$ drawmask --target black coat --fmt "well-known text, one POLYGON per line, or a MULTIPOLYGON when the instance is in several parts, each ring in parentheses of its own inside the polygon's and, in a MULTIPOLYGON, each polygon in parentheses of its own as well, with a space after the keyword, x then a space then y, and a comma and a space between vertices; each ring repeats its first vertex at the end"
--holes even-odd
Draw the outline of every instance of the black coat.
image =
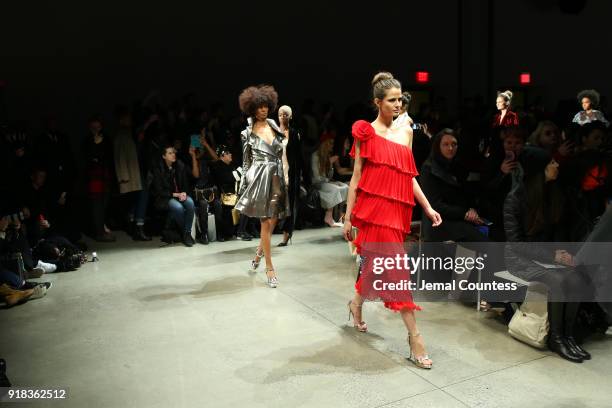
POLYGON ((153 197, 155 208, 159 210, 167 210, 169 205, 169 200, 173 197, 172 194, 176 192, 190 192, 189 180, 186 166, 178 159, 171 168, 168 168, 163 160, 158 165, 153 168, 149 175, 150 179, 150 192, 153 197))
POLYGON ((434 229, 430 219, 423 214, 422 225, 424 239, 430 241, 443 241, 447 240, 462 241, 483 241, 487 239, 479 234, 474 225, 464 220, 465 214, 472 206, 471 200, 465 189, 462 174, 457 176, 460 172, 452 169, 435 160, 430 158, 423 165, 420 172, 419 184, 432 207, 441 215, 443 222, 441 226, 434 229))
POLYGON ((528 204, 523 184, 509 193, 504 201, 503 212, 504 225, 507 239, 505 251, 505 258, 507 269, 514 275, 528 281, 537 280, 542 276, 552 272, 533 262, 533 260, 548 264, 554 264, 555 249, 563 249, 561 244, 553 244, 551 243, 565 240, 566 235, 563 223, 564 216, 559 224, 546 223, 543 229, 533 234, 528 234, 527 218, 528 212, 528 204), (551 242, 550 245, 534 244, 551 242))

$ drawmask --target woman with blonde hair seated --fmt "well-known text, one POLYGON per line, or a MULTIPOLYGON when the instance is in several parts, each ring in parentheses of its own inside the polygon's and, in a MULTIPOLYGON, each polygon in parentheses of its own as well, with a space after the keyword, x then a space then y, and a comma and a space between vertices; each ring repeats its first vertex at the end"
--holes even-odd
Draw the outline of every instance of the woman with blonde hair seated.
POLYGON ((338 160, 338 156, 332 156, 334 141, 333 132, 327 132, 322 134, 320 141, 320 145, 317 151, 313 153, 311 162, 312 168, 312 182, 314 187, 318 190, 320 197, 321 205, 325 210, 325 216, 324 220, 327 225, 331 227, 341 227, 343 224, 339 222, 335 222, 333 218, 333 211, 334 207, 346 202, 348 194, 348 186, 344 183, 336 181, 331 181, 333 174, 333 165, 338 160))

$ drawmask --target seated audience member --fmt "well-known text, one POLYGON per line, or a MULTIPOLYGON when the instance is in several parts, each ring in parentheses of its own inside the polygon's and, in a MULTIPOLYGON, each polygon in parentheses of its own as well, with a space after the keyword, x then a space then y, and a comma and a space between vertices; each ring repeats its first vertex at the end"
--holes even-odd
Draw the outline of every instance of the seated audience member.
POLYGON ((612 293, 612 279, 610 279, 610 270, 612 270, 612 257, 607 249, 612 241, 612 205, 608 205, 607 209, 576 255, 579 265, 586 267, 590 277, 592 277, 593 285, 596 289, 596 295, 594 299, 598 302, 600 307, 605 311, 605 326, 602 331, 605 332, 608 326, 612 326, 612 303, 610 300, 612 293))
POLYGON ((151 170, 151 194, 153 198, 155 209, 162 211, 168 211, 169 215, 181 232, 183 241, 186 246, 190 247, 194 244, 191 233, 195 210, 193 200, 186 192, 190 190, 185 165, 181 161, 176 159, 176 151, 173 146, 166 146, 162 152, 162 160, 151 170))
POLYGON ((352 146, 350 138, 347 135, 343 140, 342 149, 337 156, 332 156, 331 159, 334 169, 333 177, 335 181, 346 183, 350 182, 353 172, 353 168, 354 162, 350 155, 351 146, 352 146))
POLYGON ((312 172, 312 184, 318 191, 320 196, 321 206, 325 211, 325 216, 324 220, 327 225, 331 227, 339 227, 343 224, 334 221, 333 216, 333 208, 346 202, 348 194, 348 185, 343 183, 330 181, 333 177, 333 168, 332 164, 337 160, 337 156, 332 156, 331 153, 333 149, 334 140, 332 132, 327 132, 322 135, 320 146, 318 150, 312 154, 311 164, 312 172))
POLYGON ((594 121, 583 125, 577 130, 576 135, 577 143, 576 148, 576 152, 591 151, 596 151, 600 149, 606 138, 606 126, 601 122, 594 121))
POLYGON ((529 137, 529 145, 544 149, 552 155, 558 163, 562 163, 573 151, 574 147, 573 141, 563 138, 560 130, 555 123, 549 120, 546 120, 539 122, 535 130, 529 137))
POLYGON ((572 121, 580 125, 584 125, 596 121, 601 122, 605 127, 609 127, 609 123, 606 119, 601 111, 597 110, 599 106, 600 96, 597 91, 591 89, 589 90, 584 90, 577 94, 577 99, 583 109, 575 115, 572 121))
POLYGON ((548 341, 549 348, 565 359, 579 363, 586 359, 590 359, 590 355, 577 344, 573 336, 579 305, 578 293, 582 296, 591 289, 590 280, 583 271, 576 269, 573 255, 562 244, 566 240, 565 209, 566 198, 556 182, 558 174, 558 164, 543 149, 533 148, 526 151, 524 177, 520 173, 513 174, 513 186, 504 203, 504 224, 508 241, 505 257, 507 267, 510 273, 527 281, 536 281, 545 284, 549 290, 548 315, 550 326, 548 341), (533 261, 548 264, 558 264, 566 267, 561 269, 548 269, 533 261), (546 242, 557 243, 549 248, 541 244, 546 242))
POLYGON ((47 282, 27 282, 26 279, 40 277, 44 271, 40 266, 33 268, 24 270, 19 268, 25 268, 25 261, 19 261, 17 255, 22 252, 14 243, 15 238, 20 234, 23 234, 18 218, 11 217, 2 213, 7 211, 0 211, 0 251, 0 297, 8 307, 21 303, 30 299, 35 299, 43 297, 46 293, 51 284, 47 282))
POLYGON ((525 141, 526 131, 521 128, 508 128, 502 130, 500 134, 502 145, 502 151, 492 151, 490 155, 485 161, 483 171, 481 175, 481 183, 483 195, 481 198, 480 206, 482 210, 482 215, 493 223, 489 230, 489 236, 491 240, 499 242, 505 241, 505 234, 503 226, 503 204, 512 184, 512 174, 517 171, 522 162, 521 155, 525 141))
MULTIPOLYGON (((447 128, 442 130, 433 138, 431 154, 421 168, 419 182, 423 191, 431 204, 440 214, 445 222, 434 229, 431 222, 425 215, 422 216, 421 231, 422 236, 425 241, 436 242, 452 241, 472 250, 489 252, 495 249, 487 245, 479 245, 478 243, 489 242, 488 233, 488 227, 475 208, 476 204, 465 185, 467 173, 456 162, 458 143, 453 130, 447 128)), ((488 253, 488 257, 491 261, 483 271, 482 279, 489 282, 492 278, 492 273, 502 269, 500 260, 501 254, 488 253)), ((479 308, 484 311, 490 310, 491 306, 486 300, 481 300, 479 308)), ((454 253, 456 246, 451 244, 450 251, 454 253)))
POLYGON ((460 169, 455 160, 458 148, 458 143, 453 130, 449 129, 443 129, 434 137, 430 156, 423 165, 420 172, 420 185, 431 204, 440 214, 444 220, 443 224, 436 228, 432 227, 431 220, 424 216, 422 220, 424 238, 429 241, 440 242, 451 240, 457 242, 467 241, 472 242, 478 242, 487 241, 487 237, 475 227, 485 224, 475 208, 475 203, 470 201, 472 197, 467 196, 464 184, 466 173, 460 169))
POLYGON ((596 150, 582 150, 570 158, 561 169, 560 176, 560 181, 567 195, 568 220, 566 221, 571 228, 570 239, 574 241, 583 241, 592 230, 597 220, 604 212, 609 198, 612 194, 611 183, 608 166, 609 162, 604 154, 596 150))
MULTIPOLYGON (((64 236, 72 242, 78 242, 81 236, 77 226, 74 221, 74 217, 71 218, 66 207, 67 201, 66 197, 62 196, 57 202, 54 198, 54 193, 47 188, 47 175, 46 170, 35 167, 32 169, 29 182, 19 190, 19 197, 17 202, 24 213, 24 223, 27 228, 27 234, 30 245, 35 248, 39 241, 50 236, 64 236)), ((83 242, 78 244, 84 246, 83 242)))

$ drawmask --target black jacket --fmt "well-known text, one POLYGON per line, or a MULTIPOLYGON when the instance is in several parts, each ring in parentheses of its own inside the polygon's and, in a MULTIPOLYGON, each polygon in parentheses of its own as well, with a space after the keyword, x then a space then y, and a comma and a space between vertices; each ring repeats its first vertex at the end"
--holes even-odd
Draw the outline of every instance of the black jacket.
POLYGON ((169 200, 172 198, 172 194, 176 192, 189 192, 189 180, 186 171, 186 166, 178 159, 171 168, 168 168, 163 160, 149 173, 150 182, 150 192, 153 197, 155 208, 159 210, 168 210, 169 200))
POLYGON ((465 175, 457 168, 453 169, 450 165, 431 158, 423 164, 420 173, 419 184, 434 209, 439 212, 443 220, 443 224, 434 230, 430 219, 423 213, 422 220, 422 227, 424 239, 430 241, 460 240, 465 241, 483 241, 487 239, 477 233, 474 225, 464 220, 466 212, 474 206, 464 184, 465 175))
MULTIPOLYGON (((548 264, 554 264, 555 249, 565 249, 573 253, 577 249, 572 247, 571 243, 563 243, 567 237, 567 217, 563 216, 557 224, 547 220, 541 229, 534 233, 528 233, 527 217, 528 213, 528 205, 524 185, 521 185, 511 191, 506 197, 503 208, 504 225, 507 239, 505 250, 505 260, 507 268, 512 274, 525 280, 530 281, 539 276, 546 273, 554 273, 555 270, 547 270, 532 261, 537 261, 548 264)), ((550 185, 543 188, 550 188, 550 185)))
POLYGON ((465 215, 471 205, 463 185, 463 177, 457 175, 448 167, 444 166, 434 159, 428 159, 421 168, 419 182, 423 191, 434 209, 439 212, 443 220, 464 220, 465 215))

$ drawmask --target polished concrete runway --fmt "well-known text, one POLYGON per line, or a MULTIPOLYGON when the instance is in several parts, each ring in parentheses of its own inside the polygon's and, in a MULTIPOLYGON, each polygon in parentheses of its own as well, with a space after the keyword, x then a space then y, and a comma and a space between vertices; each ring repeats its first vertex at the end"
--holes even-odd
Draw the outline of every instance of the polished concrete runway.
POLYGON ((69 387, 69 399, 59 402, 26 403, 18 406, 106 407, 476 407, 612 407, 612 335, 588 342, 585 347, 594 358, 582 364, 571 364, 550 353, 521 344, 507 335, 506 328, 492 314, 476 312, 472 306, 455 303, 425 303, 417 317, 435 367, 430 371, 418 369, 407 360, 406 332, 399 316, 372 302, 363 307, 370 332, 362 335, 347 325, 346 301, 352 296, 356 265, 337 229, 297 230, 292 246, 272 249, 280 284, 276 290, 265 286, 263 268, 253 277, 246 272, 257 242, 234 241, 190 248, 178 245, 159 249, 159 241, 137 244, 124 237, 116 244, 95 244, 100 261, 86 264, 79 271, 44 276, 55 284, 46 297, 1 312, 0 355, 8 361, 8 375, 15 385, 38 387, 69 387))

